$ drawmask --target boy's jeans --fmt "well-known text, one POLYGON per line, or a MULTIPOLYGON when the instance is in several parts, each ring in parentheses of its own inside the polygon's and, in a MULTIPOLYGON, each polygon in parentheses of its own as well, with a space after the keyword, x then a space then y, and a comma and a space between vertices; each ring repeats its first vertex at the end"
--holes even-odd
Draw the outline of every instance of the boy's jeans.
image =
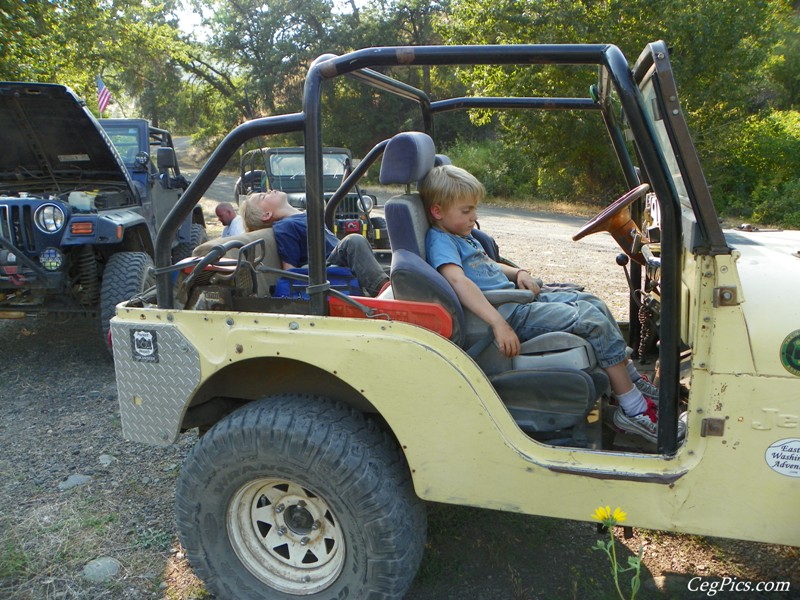
POLYGON ((359 234, 349 234, 340 241, 328 257, 327 266, 341 266, 349 268, 357 278, 361 287, 371 296, 376 296, 380 291, 382 286, 389 278, 374 255, 367 239, 359 234))
MULTIPOLYGON (((567 302, 554 298, 549 293, 543 293, 533 302, 519 305, 506 320, 523 342, 549 332, 566 332, 574 334, 586 340, 593 347, 600 367, 606 368, 620 363, 626 359, 626 344, 615 321, 611 320, 592 303, 586 300, 579 300, 567 302)), ((559 291, 556 295, 565 293, 559 291)))
POLYGON ((579 291, 559 291, 555 292, 542 292, 537 299, 541 302, 575 302, 581 300, 588 302, 603 313, 603 314, 615 327, 622 336, 621 331, 614 316, 604 301, 597 297, 591 294, 579 291))

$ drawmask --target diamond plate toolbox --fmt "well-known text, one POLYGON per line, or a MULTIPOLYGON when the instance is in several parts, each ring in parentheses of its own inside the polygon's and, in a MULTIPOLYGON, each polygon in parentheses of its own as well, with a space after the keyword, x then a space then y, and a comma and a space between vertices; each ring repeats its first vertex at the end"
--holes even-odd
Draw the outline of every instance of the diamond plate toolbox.
POLYGON ((123 435, 127 439, 148 444, 165 446, 175 442, 178 436, 186 402, 200 382, 200 365, 198 352, 174 325, 151 323, 138 324, 112 321, 113 349, 123 435))

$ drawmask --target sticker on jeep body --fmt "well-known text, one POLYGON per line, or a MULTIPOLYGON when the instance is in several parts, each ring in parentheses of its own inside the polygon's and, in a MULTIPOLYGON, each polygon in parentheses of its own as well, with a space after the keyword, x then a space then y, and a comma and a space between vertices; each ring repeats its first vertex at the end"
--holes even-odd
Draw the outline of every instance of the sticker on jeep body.
POLYGON ((796 438, 787 438, 776 442, 768 447, 765 456, 766 461, 769 467, 774 471, 780 474, 792 477, 800 477, 800 439, 796 438))
POLYGON ((800 330, 795 330, 787 336, 781 344, 780 353, 780 360, 785 369, 794 375, 800 376, 800 330))
POLYGON ((134 361, 155 363, 159 362, 157 339, 157 333, 153 330, 130 330, 131 340, 132 357, 134 361))

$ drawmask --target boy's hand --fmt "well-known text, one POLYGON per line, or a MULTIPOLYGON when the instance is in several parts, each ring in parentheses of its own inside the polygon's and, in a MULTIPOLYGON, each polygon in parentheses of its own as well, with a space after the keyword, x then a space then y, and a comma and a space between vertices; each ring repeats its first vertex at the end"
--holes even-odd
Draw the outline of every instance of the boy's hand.
POLYGON ((521 345, 518 337, 512 328, 504 319, 492 325, 495 341, 501 353, 505 356, 510 358, 519 354, 521 345))
POLYGON ((536 297, 541 293, 541 288, 531 274, 526 271, 518 271, 516 282, 519 289, 527 289, 533 292, 534 296, 536 297))
POLYGON ((487 299, 475 283, 466 277, 461 266, 450 263, 438 267, 439 271, 452 286, 463 306, 473 312, 482 320, 490 326, 496 343, 501 353, 508 357, 516 356, 520 350, 520 342, 518 337, 511 327, 497 310, 487 299))

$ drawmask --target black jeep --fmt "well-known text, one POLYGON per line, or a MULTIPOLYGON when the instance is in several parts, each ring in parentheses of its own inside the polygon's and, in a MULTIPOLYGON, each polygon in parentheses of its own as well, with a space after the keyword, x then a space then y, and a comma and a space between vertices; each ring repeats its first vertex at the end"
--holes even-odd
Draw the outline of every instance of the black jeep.
MULTIPOLYGON (((99 314, 104 334, 118 302, 129 299, 153 285, 151 269, 157 229, 189 184, 180 173, 169 131, 151 127, 145 119, 95 119, 85 105, 68 87, 52 84, 0 82, 0 128, 6 141, 0 161, 0 318, 20 318, 43 315, 99 314)), ((185 257, 206 237, 202 209, 196 207, 172 241, 174 261, 185 257)))

